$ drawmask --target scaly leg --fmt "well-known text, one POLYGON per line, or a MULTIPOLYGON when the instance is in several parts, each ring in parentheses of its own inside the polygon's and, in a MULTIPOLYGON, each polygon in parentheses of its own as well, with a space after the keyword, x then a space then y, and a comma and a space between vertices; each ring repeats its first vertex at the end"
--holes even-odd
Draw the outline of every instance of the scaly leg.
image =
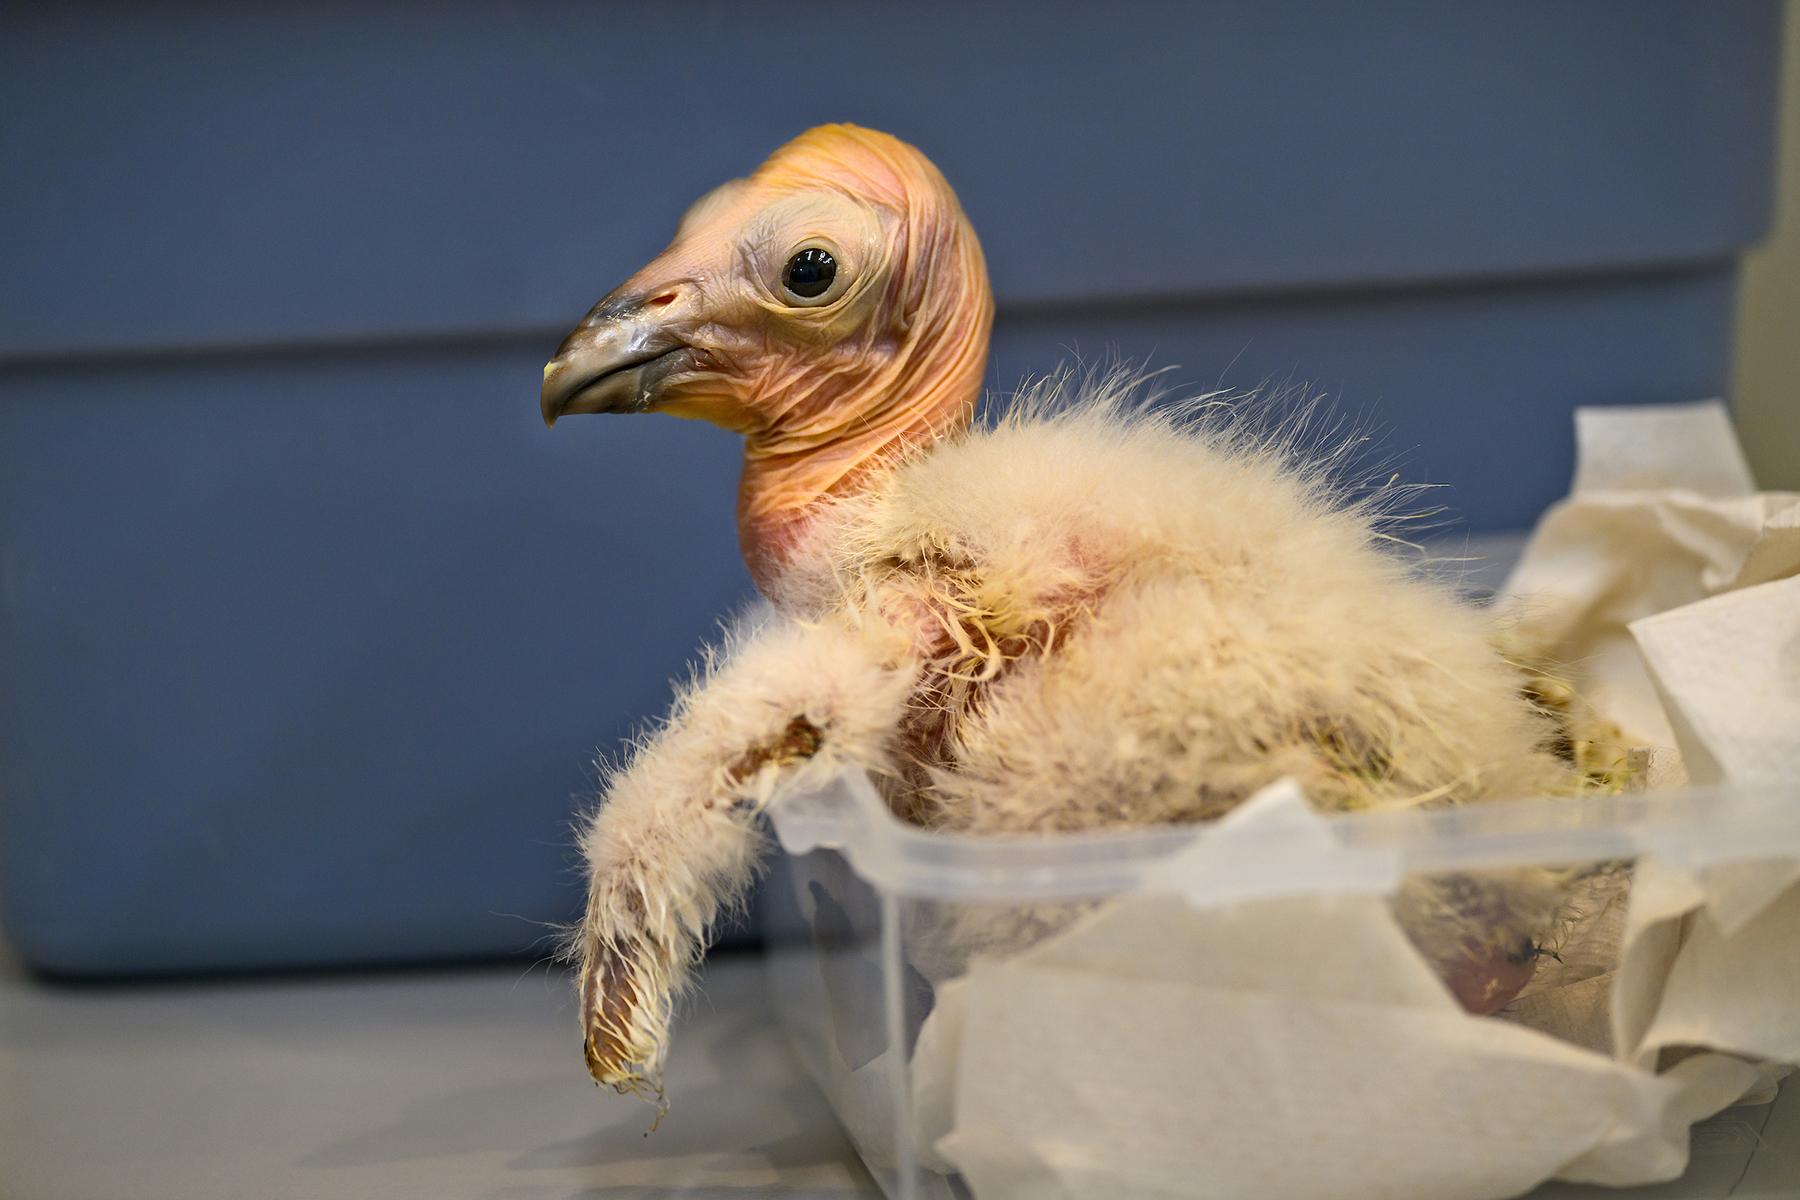
POLYGON ((833 620, 810 626, 778 619, 711 659, 699 679, 678 697, 670 717, 604 785, 604 802, 581 837, 589 875, 588 905, 573 950, 578 963, 584 1053, 590 1073, 601 1085, 658 1100, 672 1005, 702 954, 715 919, 742 901, 763 846, 755 819, 780 787, 824 780, 847 765, 885 769, 890 745, 914 689, 915 670, 882 634, 833 620))

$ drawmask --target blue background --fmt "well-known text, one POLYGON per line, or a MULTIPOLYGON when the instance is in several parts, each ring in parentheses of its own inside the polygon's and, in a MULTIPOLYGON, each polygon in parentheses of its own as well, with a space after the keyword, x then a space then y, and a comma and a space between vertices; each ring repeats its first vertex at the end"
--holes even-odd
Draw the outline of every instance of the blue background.
POLYGON ((1408 479, 1434 482, 1469 530, 1521 528, 1566 487, 1574 404, 1686 400, 1726 392, 1736 257, 1768 224, 1778 13, 1775 1, 1360 5, 1244 2, 1183 5, 724 5, 12 6, 0 22, 0 916, 29 962, 65 973, 128 973, 520 954, 579 901, 568 819, 591 789, 591 757, 661 708, 696 644, 748 593, 731 529, 738 447, 728 434, 668 419, 537 421, 539 367, 585 308, 659 249, 687 203, 808 125, 844 118, 896 132, 930 153, 958 189, 986 247, 1000 307, 989 381, 1002 390, 1074 352, 1141 357, 1200 387, 1309 380, 1378 431, 1408 479))

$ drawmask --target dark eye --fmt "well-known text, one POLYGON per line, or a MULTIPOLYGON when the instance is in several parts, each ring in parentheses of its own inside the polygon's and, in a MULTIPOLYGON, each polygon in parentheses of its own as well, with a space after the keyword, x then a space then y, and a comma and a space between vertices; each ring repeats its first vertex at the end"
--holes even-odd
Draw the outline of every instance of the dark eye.
POLYGON ((784 270, 782 282, 785 289, 797 298, 815 299, 825 294, 831 286, 837 271, 836 261, 829 252, 821 248, 815 247, 800 250, 789 260, 784 270))

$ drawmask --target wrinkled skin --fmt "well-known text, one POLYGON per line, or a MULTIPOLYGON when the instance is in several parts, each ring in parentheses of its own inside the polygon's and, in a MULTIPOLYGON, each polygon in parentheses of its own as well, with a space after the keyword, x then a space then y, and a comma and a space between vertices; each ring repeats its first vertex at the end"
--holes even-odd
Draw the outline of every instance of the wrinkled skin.
POLYGON ((895 447, 926 443, 969 422, 978 395, 993 307, 979 245, 946 182, 921 154, 889 137, 842 125, 813 130, 778 150, 754 175, 718 187, 689 208, 670 247, 599 302, 545 370, 545 419, 573 411, 653 411, 711 422, 745 435, 745 465, 738 512, 742 545, 754 578, 768 592, 790 556, 810 503, 846 489, 895 447), (801 299, 784 290, 781 274, 794 253, 822 248, 836 260, 836 278, 823 296, 801 299), (651 352, 665 356, 642 367, 634 365, 651 352))

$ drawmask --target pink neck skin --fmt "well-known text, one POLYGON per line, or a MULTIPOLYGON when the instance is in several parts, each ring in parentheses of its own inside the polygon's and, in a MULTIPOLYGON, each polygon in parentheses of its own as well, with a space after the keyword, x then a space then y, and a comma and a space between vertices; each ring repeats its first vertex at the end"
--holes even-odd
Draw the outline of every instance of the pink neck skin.
POLYGON ((790 568, 823 501, 855 493, 880 468, 969 427, 985 369, 993 306, 976 250, 973 268, 955 272, 971 286, 940 289, 952 296, 937 313, 915 310, 898 347, 867 352, 876 357, 854 372, 798 366, 767 399, 755 405, 767 423, 748 432, 737 509, 740 546, 754 583, 767 596, 776 597, 779 577, 790 568))
POLYGON ((977 388, 964 398, 953 398, 941 409, 914 414, 883 427, 859 427, 817 447, 786 452, 759 453, 758 438, 752 437, 747 445, 737 504, 740 549, 754 583, 765 596, 776 595, 776 582, 790 566, 820 508, 827 498, 853 494, 864 485, 874 470, 966 428, 972 419, 977 388))
POLYGON ((888 137, 846 125, 811 130, 770 158, 754 179, 764 185, 819 187, 822 179, 887 212, 886 280, 871 309, 834 332, 829 322, 813 324, 827 335, 774 341, 775 353, 744 355, 750 370, 731 425, 747 435, 737 511, 740 545, 753 579, 766 596, 777 597, 780 581, 805 551, 806 533, 827 499, 856 493, 885 465, 969 426, 979 396, 994 310, 980 245, 943 177, 916 151, 888 137))

